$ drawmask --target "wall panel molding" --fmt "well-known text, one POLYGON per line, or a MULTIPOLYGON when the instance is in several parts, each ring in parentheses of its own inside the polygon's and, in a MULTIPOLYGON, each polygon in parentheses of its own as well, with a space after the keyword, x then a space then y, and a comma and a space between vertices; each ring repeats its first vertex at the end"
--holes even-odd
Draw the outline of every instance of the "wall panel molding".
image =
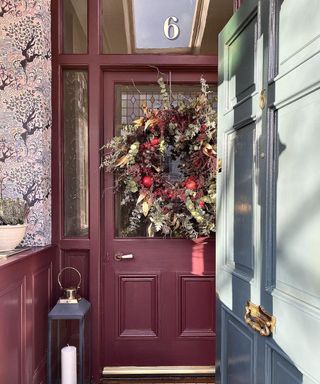
POLYGON ((40 384, 46 382, 47 325, 47 316, 52 304, 52 271, 56 252, 54 247, 47 247, 36 250, 22 252, 19 256, 12 256, 6 260, 0 261, 0 326, 1 332, 0 355, 0 383, 40 384))
POLYGON ((47 314, 50 310, 51 306, 52 286, 52 261, 50 264, 41 267, 32 273, 32 281, 33 323, 32 331, 33 335, 33 365, 32 363, 33 371, 33 380, 36 381, 45 374, 46 363, 47 337, 38 338, 38 330, 40 329, 44 331, 44 335, 47 336, 47 314))
POLYGON ((27 345, 26 320, 26 276, 18 276, 10 285, 0 290, 0 327, 3 331, 1 339, 2 346, 6 345, 6 348, 2 347, 0 351, 1 367, 11 367, 14 361, 15 368, 14 372, 8 369, 0 371, 0 382, 7 383, 12 382, 27 383, 26 351, 27 345))
MULTIPOLYGON (((62 267, 71 267, 76 268, 80 272, 82 279, 79 294, 83 297, 87 299, 89 298, 89 259, 90 255, 89 250, 77 249, 79 250, 62 250, 62 267)), ((77 274, 71 271, 67 271, 62 275, 63 280, 63 284, 66 284, 68 286, 73 286, 78 283, 78 278, 77 274)))

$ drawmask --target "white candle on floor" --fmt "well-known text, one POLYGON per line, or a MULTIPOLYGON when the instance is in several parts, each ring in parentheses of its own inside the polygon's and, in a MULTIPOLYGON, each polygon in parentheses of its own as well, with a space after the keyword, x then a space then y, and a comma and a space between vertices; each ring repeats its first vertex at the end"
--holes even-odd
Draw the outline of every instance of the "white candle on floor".
POLYGON ((77 373, 76 352, 76 347, 72 346, 67 346, 61 349, 61 384, 77 384, 77 373))

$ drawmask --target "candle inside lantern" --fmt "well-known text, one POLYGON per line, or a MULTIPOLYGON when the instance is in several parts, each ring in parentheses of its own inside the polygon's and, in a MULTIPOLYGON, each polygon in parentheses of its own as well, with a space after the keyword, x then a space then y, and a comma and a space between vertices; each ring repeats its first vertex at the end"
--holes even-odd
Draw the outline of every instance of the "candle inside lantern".
POLYGON ((77 373, 76 352, 76 347, 72 346, 67 346, 61 349, 61 384, 77 384, 77 373))

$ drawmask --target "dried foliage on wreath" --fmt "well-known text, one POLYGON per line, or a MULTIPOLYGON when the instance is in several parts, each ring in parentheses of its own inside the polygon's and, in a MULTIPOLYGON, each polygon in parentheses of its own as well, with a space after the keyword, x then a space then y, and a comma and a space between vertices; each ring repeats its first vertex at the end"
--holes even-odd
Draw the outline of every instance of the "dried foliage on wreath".
POLYGON ((208 86, 203 78, 201 78, 201 93, 196 97, 190 100, 179 101, 176 106, 171 105, 164 81, 161 77, 158 81, 163 105, 158 109, 151 110, 143 106, 144 115, 129 125, 124 125, 119 136, 115 137, 102 148, 106 151, 101 164, 107 172, 112 172, 115 177, 115 191, 120 192, 122 197, 121 204, 132 208, 128 227, 125 230, 125 235, 129 235, 139 228, 144 216, 148 221, 147 231, 149 236, 153 236, 157 233, 166 236, 194 239, 200 236, 210 236, 215 229, 216 165, 216 113, 213 109, 208 99, 208 86), (172 178, 168 172, 168 159, 172 160, 177 162, 180 176, 178 180, 172 178))

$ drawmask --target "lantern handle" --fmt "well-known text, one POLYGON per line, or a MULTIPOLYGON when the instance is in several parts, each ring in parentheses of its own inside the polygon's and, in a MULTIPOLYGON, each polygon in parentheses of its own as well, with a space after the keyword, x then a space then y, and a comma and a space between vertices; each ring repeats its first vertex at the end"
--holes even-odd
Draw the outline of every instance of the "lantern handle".
POLYGON ((67 270, 68 269, 73 270, 77 272, 79 276, 79 282, 77 286, 77 289, 79 289, 81 284, 81 276, 80 271, 73 267, 66 267, 61 270, 60 271, 58 275, 58 283, 61 289, 63 290, 64 288, 62 286, 60 278, 63 271, 67 270))

